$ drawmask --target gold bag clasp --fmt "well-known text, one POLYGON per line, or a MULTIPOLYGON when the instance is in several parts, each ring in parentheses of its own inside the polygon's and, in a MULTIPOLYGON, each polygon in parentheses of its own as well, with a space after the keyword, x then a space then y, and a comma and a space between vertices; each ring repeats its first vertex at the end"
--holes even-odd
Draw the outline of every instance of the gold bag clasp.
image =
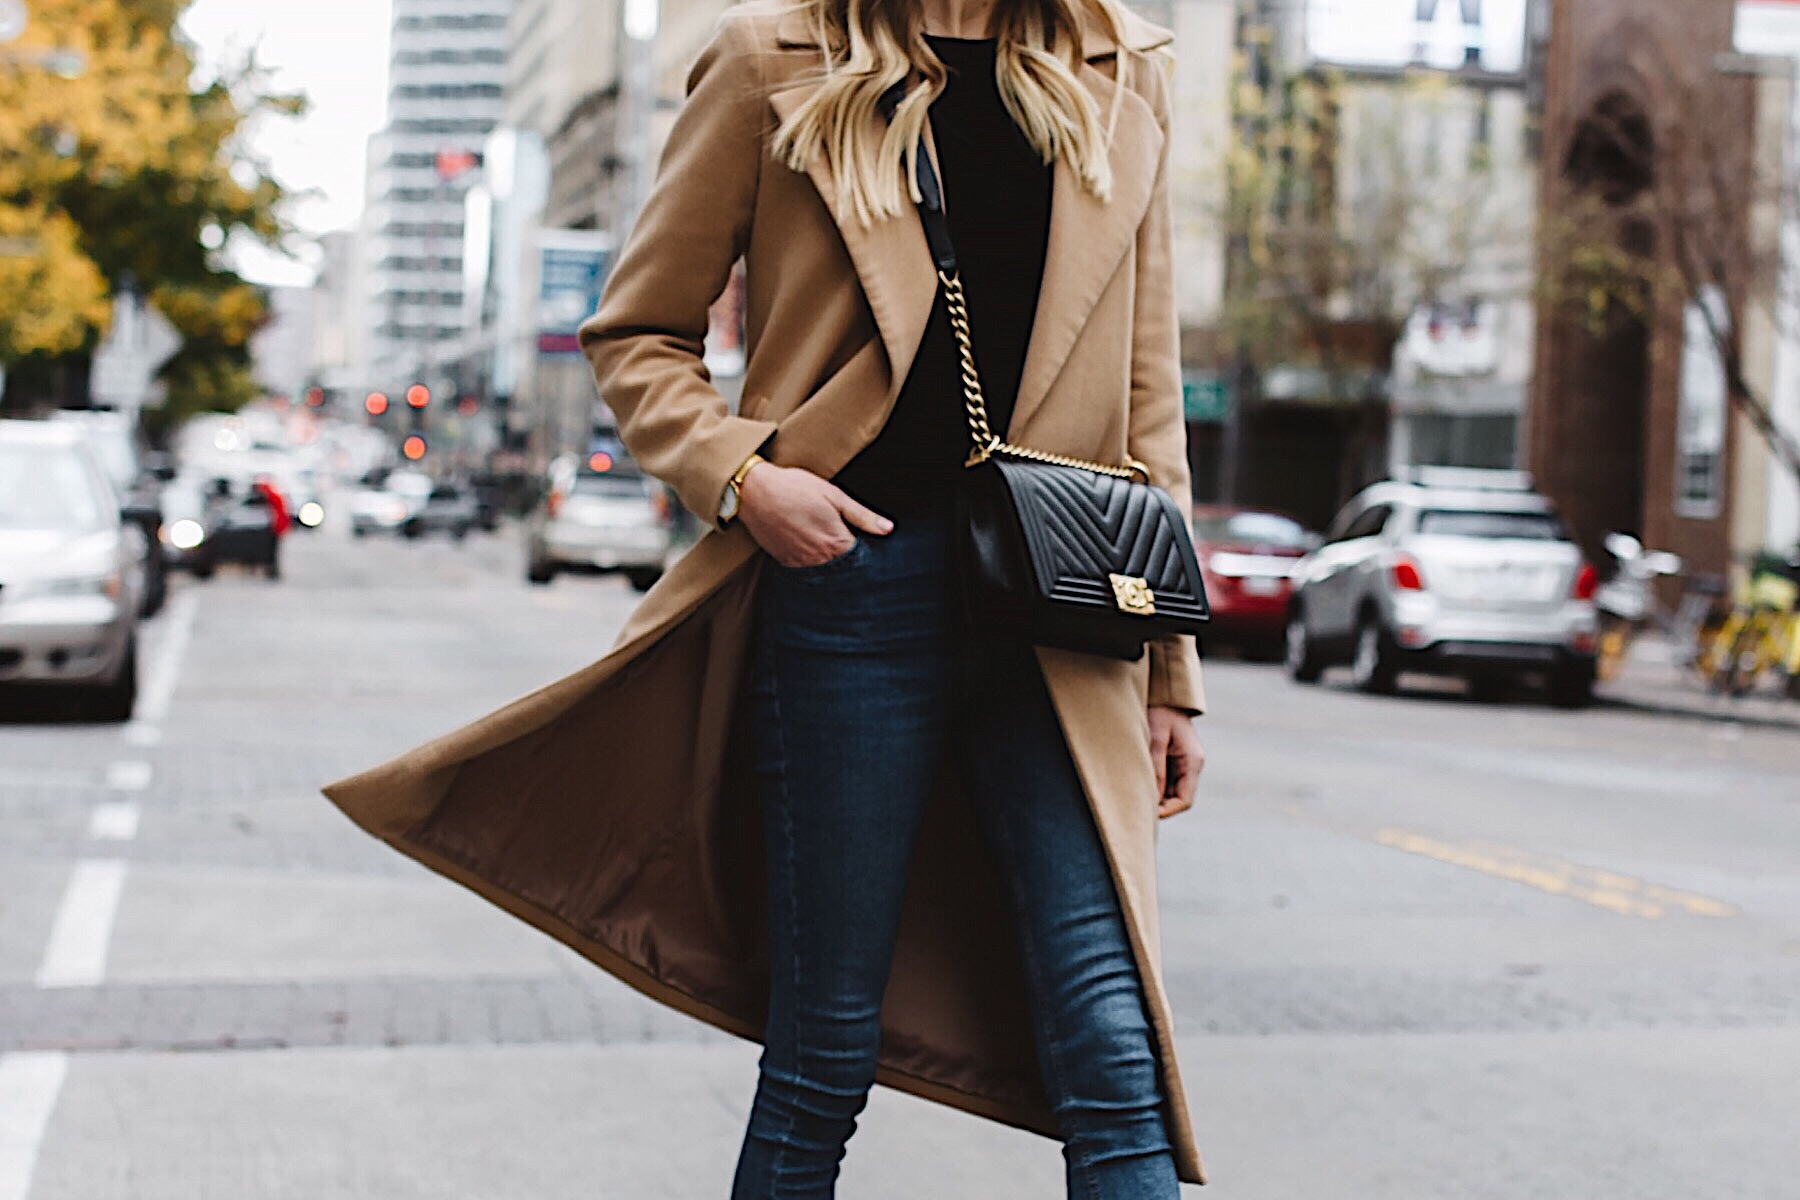
POLYGON ((1139 615, 1155 615, 1154 593, 1144 578, 1110 573, 1109 578, 1113 589, 1117 606, 1123 611, 1139 615))

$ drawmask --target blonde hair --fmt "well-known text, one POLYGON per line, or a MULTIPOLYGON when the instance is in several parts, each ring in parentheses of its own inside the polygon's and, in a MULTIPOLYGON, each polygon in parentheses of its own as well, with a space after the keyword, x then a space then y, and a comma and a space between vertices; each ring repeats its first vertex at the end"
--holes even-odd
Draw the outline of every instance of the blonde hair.
MULTIPOLYGON (((804 170, 812 155, 822 154, 833 170, 838 208, 866 224, 901 213, 919 199, 913 169, 929 108, 947 84, 947 70, 925 41, 917 0, 798 0, 825 55, 823 83, 776 130, 773 153, 795 170, 804 170), (908 90, 885 130, 876 120, 878 99, 893 85, 909 80, 916 72, 924 81, 908 90)), ((996 80, 1003 105, 1045 163, 1065 158, 1086 190, 1102 200, 1110 198, 1112 176, 1107 156, 1129 70, 1120 0, 1005 0, 998 16, 996 80), (1119 46, 1116 73, 1118 88, 1106 115, 1076 73, 1082 61, 1082 33, 1093 21, 1119 46)))

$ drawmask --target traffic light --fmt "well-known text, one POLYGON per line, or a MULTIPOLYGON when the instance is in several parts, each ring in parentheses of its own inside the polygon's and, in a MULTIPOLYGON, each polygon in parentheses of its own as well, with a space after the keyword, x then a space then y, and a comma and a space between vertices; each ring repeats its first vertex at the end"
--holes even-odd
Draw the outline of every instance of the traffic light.
POLYGON ((365 408, 369 415, 378 417, 387 412, 389 405, 389 398, 383 393, 377 391, 369 393, 365 400, 365 408))
POLYGON ((422 410, 429 404, 431 397, 430 389, 423 384, 414 384, 407 389, 405 396, 407 404, 414 409, 422 410))
POLYGON ((305 402, 308 407, 317 408, 324 406, 326 396, 324 389, 318 386, 312 386, 305 392, 305 402))
POLYGON ((408 436, 402 443, 401 451, 404 457, 410 461, 416 462, 424 458, 428 449, 426 439, 421 435, 416 433, 408 436))

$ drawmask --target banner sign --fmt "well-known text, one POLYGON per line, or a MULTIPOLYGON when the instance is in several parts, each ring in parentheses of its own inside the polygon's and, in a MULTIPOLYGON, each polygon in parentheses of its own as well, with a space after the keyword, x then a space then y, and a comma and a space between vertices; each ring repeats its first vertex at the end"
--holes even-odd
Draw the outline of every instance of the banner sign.
POLYGON ((579 353, 578 331, 581 324, 596 311, 612 260, 611 240, 600 237, 591 241, 560 234, 553 239, 548 237, 541 245, 538 330, 536 339, 540 355, 570 355, 579 353))
POLYGON ((1310 60, 1351 68, 1398 69, 1420 66, 1450 71, 1475 70, 1494 75, 1519 75, 1525 68, 1528 0, 1309 0, 1305 33, 1310 60))
POLYGON ((1739 0, 1736 6, 1734 33, 1734 48, 1739 54, 1760 56, 1800 56, 1800 0, 1739 0))

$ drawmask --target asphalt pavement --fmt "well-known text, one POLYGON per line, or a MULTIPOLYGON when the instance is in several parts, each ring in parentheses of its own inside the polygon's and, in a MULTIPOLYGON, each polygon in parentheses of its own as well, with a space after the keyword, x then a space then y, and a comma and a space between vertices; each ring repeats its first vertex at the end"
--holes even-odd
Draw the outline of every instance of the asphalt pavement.
MULTIPOLYGON (((145 630, 145 695, 130 726, 88 726, 12 712, 0 724, 0 1200, 680 1200, 724 1196, 754 1078, 755 1049, 646 1002, 545 938, 370 841, 318 796, 317 786, 469 720, 604 653, 637 597, 621 581, 568 579, 528 588, 516 534, 474 535, 466 543, 359 540, 330 528, 289 538, 282 582, 240 575, 179 581, 171 606, 145 630)), ((1202 807, 1165 828, 1161 852, 1166 960, 1212 1200, 1628 1197, 1632 1200, 1795 1200, 1800 1179, 1800 733, 1784 719, 1735 720, 1730 709, 1658 704, 1652 683, 1587 712, 1565 713, 1524 697, 1477 703, 1445 687, 1365 698, 1338 677, 1303 688, 1266 665, 1211 663, 1202 807)), ((1054 1143, 879 1091, 852 1147, 839 1195, 852 1200, 1056 1197, 1061 1180, 1054 1143)))

